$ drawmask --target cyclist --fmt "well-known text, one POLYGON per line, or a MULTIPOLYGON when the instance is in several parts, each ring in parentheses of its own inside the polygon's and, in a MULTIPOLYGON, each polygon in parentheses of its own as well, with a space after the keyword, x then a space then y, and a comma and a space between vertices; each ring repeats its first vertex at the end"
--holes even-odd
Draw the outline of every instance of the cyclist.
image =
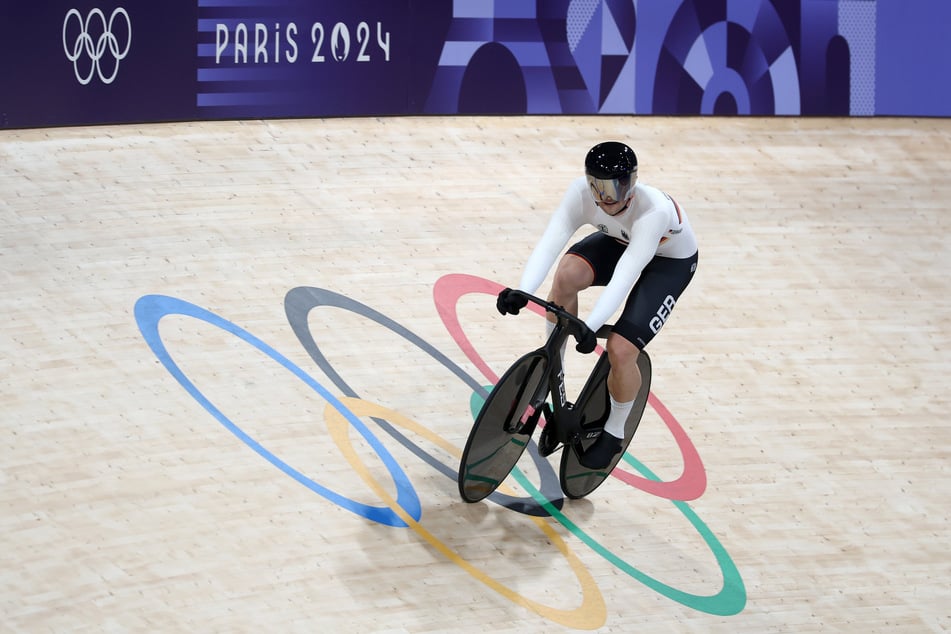
MULTIPOLYGON (((621 450, 626 420, 642 382, 636 358, 665 323, 678 299, 691 280, 698 264, 697 240, 684 211, 667 193, 637 181, 638 162, 634 151, 624 143, 609 141, 593 146, 585 158, 585 174, 572 181, 528 260, 517 289, 534 295, 574 233, 587 224, 598 230, 571 246, 557 264, 548 300, 578 315, 579 292, 593 286, 605 287, 585 320, 586 327, 575 349, 588 354, 596 348, 595 332, 624 306, 605 344, 611 367, 607 382, 612 407, 602 433, 579 460, 590 469, 605 468, 621 450)), ((506 288, 497 297, 498 312, 517 314, 527 301, 506 288)), ((554 325, 549 316, 546 332, 550 333, 554 325)))

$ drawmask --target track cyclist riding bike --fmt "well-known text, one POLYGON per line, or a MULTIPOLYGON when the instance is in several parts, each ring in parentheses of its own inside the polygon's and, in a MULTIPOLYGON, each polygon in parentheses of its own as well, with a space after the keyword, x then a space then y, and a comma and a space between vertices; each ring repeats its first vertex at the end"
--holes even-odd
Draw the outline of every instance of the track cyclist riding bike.
MULTIPOLYGON (((581 333, 575 349, 588 354, 596 348, 596 332, 623 306, 605 345, 610 366, 607 382, 611 409, 601 435, 578 459, 588 469, 604 469, 622 449, 626 421, 642 382, 637 357, 667 321, 677 301, 694 276, 698 261, 697 241, 684 211, 668 193, 637 181, 638 165, 634 150, 622 143, 610 140, 592 147, 585 158, 585 174, 572 181, 528 260, 516 293, 508 287, 498 295, 497 308, 501 314, 517 314, 528 302, 522 293, 534 294, 575 232, 587 224, 598 230, 570 247, 558 264, 547 300, 577 316, 580 292, 596 285, 605 288, 583 322, 587 329, 581 333)), ((554 317, 548 313, 547 334, 554 328, 554 317)))

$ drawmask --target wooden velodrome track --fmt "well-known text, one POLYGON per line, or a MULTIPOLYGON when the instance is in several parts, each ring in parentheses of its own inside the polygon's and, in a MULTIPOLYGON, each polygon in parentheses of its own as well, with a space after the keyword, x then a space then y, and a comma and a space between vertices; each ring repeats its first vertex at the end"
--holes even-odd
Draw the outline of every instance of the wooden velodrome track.
MULTIPOLYGON (((551 632, 596 629, 607 632, 939 632, 951 629, 951 554, 948 414, 951 335, 951 120, 903 119, 485 117, 251 121, 0 131, 0 260, 2 264, 0 502, 0 630, 15 632, 317 632, 551 632), (701 241, 700 271, 652 346, 654 397, 622 469, 586 500, 562 502, 548 468, 523 455, 519 477, 507 482, 510 503, 462 503, 453 478, 472 419, 469 398, 522 353, 540 344, 544 327, 535 314, 501 318, 489 291, 516 283, 527 255, 590 144, 615 137, 636 147, 643 181, 666 189, 686 207, 701 241)), ((571 353, 568 379, 574 387, 593 358, 571 353)))

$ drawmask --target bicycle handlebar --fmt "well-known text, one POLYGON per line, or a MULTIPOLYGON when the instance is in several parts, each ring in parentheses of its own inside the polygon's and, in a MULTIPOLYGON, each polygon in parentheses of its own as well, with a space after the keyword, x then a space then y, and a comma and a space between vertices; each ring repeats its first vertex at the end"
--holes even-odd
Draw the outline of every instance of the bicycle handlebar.
POLYGON ((569 333, 573 335, 577 341, 581 341, 583 333, 589 329, 586 323, 563 307, 520 290, 513 288, 510 292, 514 293, 543 308, 548 312, 554 314, 559 321, 565 321, 569 329, 569 333))

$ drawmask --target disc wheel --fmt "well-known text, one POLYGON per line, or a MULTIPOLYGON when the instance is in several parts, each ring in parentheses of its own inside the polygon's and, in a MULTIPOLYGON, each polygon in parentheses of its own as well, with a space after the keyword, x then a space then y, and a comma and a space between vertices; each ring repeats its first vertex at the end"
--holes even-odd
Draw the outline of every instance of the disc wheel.
POLYGON ((513 364, 492 389, 477 416, 469 435, 462 457, 458 473, 459 492, 463 500, 471 503, 480 501, 495 491, 510 473, 528 445, 538 417, 531 405, 540 401, 545 397, 548 362, 544 354, 536 351, 525 355, 513 364))

